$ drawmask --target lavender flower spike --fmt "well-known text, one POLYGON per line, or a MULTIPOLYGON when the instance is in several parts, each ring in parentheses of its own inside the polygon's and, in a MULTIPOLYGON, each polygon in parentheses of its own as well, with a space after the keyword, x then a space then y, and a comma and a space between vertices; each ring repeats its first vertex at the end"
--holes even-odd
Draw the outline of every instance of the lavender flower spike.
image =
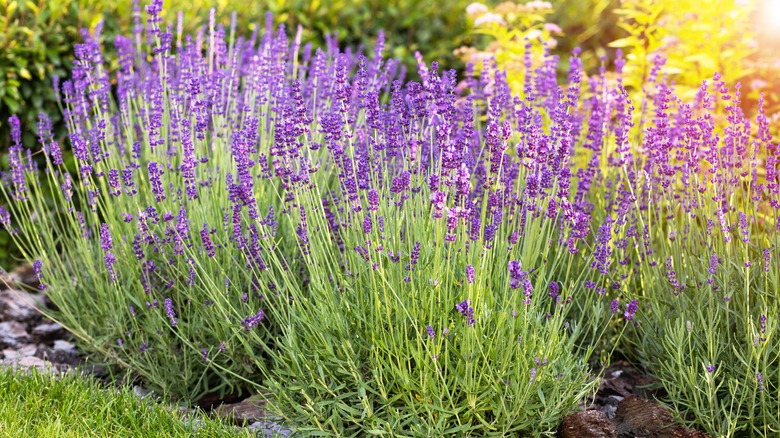
POLYGON ((248 330, 263 321, 265 315, 262 309, 259 309, 256 314, 249 317, 247 317, 242 320, 242 323, 245 327, 248 330))
POLYGON ((465 317, 469 326, 473 326, 475 322, 474 313, 474 309, 470 305, 470 300, 467 299, 457 304, 455 307, 458 312, 465 317))
POLYGON ((36 260, 33 264, 33 271, 36 279, 39 283, 38 288, 40 290, 44 290, 48 287, 42 281, 42 264, 41 260, 36 260))
POLYGON ((164 302, 164 309, 166 313, 166 317, 170 320, 171 326, 176 327, 178 322, 173 306, 172 298, 166 298, 164 302))

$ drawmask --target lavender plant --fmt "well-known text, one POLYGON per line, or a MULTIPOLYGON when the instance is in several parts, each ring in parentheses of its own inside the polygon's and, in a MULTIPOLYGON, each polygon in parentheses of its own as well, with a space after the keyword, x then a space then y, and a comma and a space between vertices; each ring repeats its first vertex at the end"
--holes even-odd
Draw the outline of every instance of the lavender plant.
POLYGON ((73 78, 61 84, 63 110, 69 127, 74 163, 63 162, 60 146, 51 138, 47 116, 42 115, 38 131, 46 157, 46 170, 40 175, 20 146, 18 120, 12 118, 15 146, 9 151, 13 167, 2 190, 14 202, 2 214, 3 225, 13 231, 57 309, 56 317, 83 341, 83 346, 103 360, 142 377, 152 389, 193 400, 209 392, 239 391, 256 384, 265 353, 249 344, 248 330, 258 337, 270 336, 273 324, 263 324, 263 295, 301 289, 297 261, 283 251, 295 247, 294 226, 287 216, 276 216, 282 201, 278 192, 283 181, 272 180, 268 161, 249 171, 248 154, 263 147, 267 153, 274 138, 269 112, 290 95, 280 46, 287 46, 286 36, 269 32, 260 40, 239 40, 229 47, 221 27, 186 38, 158 28, 160 2, 147 6, 148 26, 142 26, 139 13, 132 38, 118 37, 115 42, 121 61, 116 77, 116 100, 112 97, 110 81, 95 35, 77 47, 73 78), (54 194, 52 206, 44 204, 40 192, 48 186, 54 194), (269 184, 254 184, 261 166, 269 184), (260 131, 258 114, 265 114, 264 125, 260 131), (67 172, 69 164, 78 171, 73 177, 67 172), (256 199, 265 201, 262 213, 256 199))
POLYGON ((629 332, 634 356, 656 376, 669 394, 664 400, 677 411, 680 419, 705 429, 714 436, 770 436, 780 431, 778 388, 778 350, 774 337, 778 329, 778 270, 774 265, 779 242, 778 145, 772 141, 761 102, 755 124, 741 113, 739 84, 732 92, 717 74, 711 84, 703 83, 695 101, 687 104, 673 96, 673 90, 659 77, 664 60, 656 58, 651 76, 655 92, 645 108, 653 114, 640 116, 646 127, 636 133, 637 144, 629 144, 630 117, 621 116, 633 108, 620 84, 615 92, 618 123, 604 145, 605 162, 590 167, 608 189, 593 201, 603 209, 607 217, 599 231, 599 248, 605 251, 608 275, 621 280, 625 289, 634 291, 643 306, 629 332), (721 112, 726 115, 727 127, 719 132, 714 119, 721 112))
POLYGON ((282 26, 245 39, 214 25, 190 37, 159 27, 160 1, 147 6, 147 26, 137 14, 133 37, 115 39, 121 67, 112 78, 105 69, 95 35, 77 47, 73 79, 60 84, 75 162, 66 164, 42 114, 38 130, 47 164, 39 173, 18 141, 20 126, 12 117, 16 143, 10 154, 12 169, 0 191, 12 201, 0 214, 0 222, 12 232, 59 311, 53 314, 82 340, 82 346, 110 364, 140 376, 151 388, 193 401, 210 392, 264 390, 278 413, 295 421, 303 432, 359 435, 380 433, 402 435, 553 433, 560 418, 595 388, 588 364, 609 323, 620 327, 637 312, 633 302, 620 318, 614 308, 622 290, 601 287, 609 253, 590 249, 592 174, 572 174, 571 158, 596 141, 602 97, 580 105, 581 66, 576 55, 571 59, 570 84, 564 89, 556 83, 554 57, 530 74, 522 100, 511 96, 505 75, 489 64, 480 76, 458 84, 454 73, 420 62, 421 83, 404 83, 404 71, 397 61, 384 58, 381 38, 371 57, 340 48, 334 39, 321 51, 288 39, 282 26), (54 206, 44 205, 40 191, 55 188, 54 206))
MULTIPOLYGON (((405 94, 395 81, 388 104, 381 109, 366 84, 372 84, 369 65, 359 59, 354 85, 337 93, 321 129, 335 174, 331 186, 314 186, 299 201, 304 262, 308 268, 308 295, 295 300, 281 327, 283 336, 272 355, 274 362, 265 386, 275 398, 278 413, 309 424, 299 430, 362 436, 381 433, 409 436, 471 434, 504 436, 511 433, 553 434, 561 417, 594 388, 587 365, 595 347, 579 341, 599 339, 608 322, 615 319, 606 300, 584 286, 599 274, 585 268, 592 258, 580 251, 590 230, 590 215, 575 203, 568 158, 577 141, 579 65, 574 57, 571 86, 565 90, 556 86, 554 68, 536 71, 538 100, 512 100, 505 77, 498 71, 469 87, 472 93, 459 97, 454 72, 439 73, 437 65, 421 66, 423 84, 408 83, 405 94), (327 264, 321 255, 328 253, 337 261, 327 264), (552 118, 543 120, 541 105, 552 118), (325 233, 331 238, 313 237, 325 233)), ((336 71, 337 81, 347 73, 336 71)))

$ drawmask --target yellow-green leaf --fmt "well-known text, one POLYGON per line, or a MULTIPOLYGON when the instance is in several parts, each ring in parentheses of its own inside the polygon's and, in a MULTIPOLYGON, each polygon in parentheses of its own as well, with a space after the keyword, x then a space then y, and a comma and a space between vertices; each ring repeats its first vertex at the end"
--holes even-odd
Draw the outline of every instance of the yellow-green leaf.
POLYGON ((40 13, 40 9, 33 1, 29 0, 27 0, 25 3, 26 8, 30 9, 36 15, 40 13))
POLYGON ((638 39, 632 36, 622 38, 609 43, 609 47, 620 48, 636 46, 638 43, 638 39))

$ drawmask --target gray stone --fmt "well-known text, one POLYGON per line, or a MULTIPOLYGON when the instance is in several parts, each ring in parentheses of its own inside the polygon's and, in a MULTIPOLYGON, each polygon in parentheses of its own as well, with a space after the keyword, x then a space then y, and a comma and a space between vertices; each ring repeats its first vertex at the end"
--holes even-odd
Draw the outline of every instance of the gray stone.
POLYGON ((74 355, 78 354, 74 344, 70 342, 62 340, 54 340, 53 350, 68 353, 74 355))
POLYGON ((149 390, 137 385, 133 385, 133 390, 134 394, 140 398, 144 398, 153 393, 149 390))
POLYGON ((43 323, 36 326, 32 330, 32 334, 41 338, 46 339, 51 339, 55 337, 59 337, 63 336, 65 332, 63 327, 57 323, 54 322, 50 323, 43 323))
POLYGON ((12 360, 4 360, 3 365, 18 369, 27 369, 36 368, 40 371, 54 372, 58 370, 51 362, 32 356, 28 357, 23 357, 12 360))
POLYGON ((11 321, 0 322, 0 348, 5 347, 15 347, 24 342, 28 342, 30 339, 30 335, 28 334, 24 325, 14 320, 9 320, 11 321))
POLYGON ((279 423, 270 420, 266 421, 252 423, 248 428, 255 433, 257 437, 268 438, 287 438, 293 435, 293 430, 279 423))
POLYGON ((33 294, 24 291, 14 290, 4 290, 0 292, 0 319, 6 320, 29 321, 41 316, 41 314, 34 308, 36 307, 40 309, 44 307, 44 299, 43 295, 37 293, 33 294))
POLYGON ((37 352, 40 350, 40 346, 36 344, 26 344, 16 349, 17 357, 21 358, 37 356, 37 352))

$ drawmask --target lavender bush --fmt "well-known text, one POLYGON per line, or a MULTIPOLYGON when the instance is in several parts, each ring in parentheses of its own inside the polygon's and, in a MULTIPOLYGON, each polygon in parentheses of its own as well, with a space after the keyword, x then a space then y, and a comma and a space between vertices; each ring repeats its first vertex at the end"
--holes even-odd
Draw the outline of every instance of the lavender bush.
MULTIPOLYGON (((776 259, 780 241, 778 160, 780 149, 772 140, 761 101, 754 124, 741 112, 739 84, 731 91, 717 74, 711 84, 704 81, 694 102, 685 103, 673 96, 673 90, 661 77, 664 60, 656 57, 650 83, 645 85, 649 96, 637 112, 619 82, 610 87, 604 77, 593 81, 595 92, 613 96, 609 105, 595 105, 588 124, 591 133, 595 127, 608 127, 596 133, 591 162, 583 171, 605 188, 591 198, 599 225, 594 250, 606 281, 615 281, 624 291, 630 291, 643 304, 629 330, 625 351, 657 377, 669 395, 663 399, 678 413, 678 418, 717 436, 769 436, 780 431, 778 390, 780 357, 775 339, 780 311, 777 295, 779 280, 776 259), (639 120, 639 129, 634 128, 632 120, 639 120)), ((618 73, 623 61, 617 60, 618 73)))
POLYGON ((347 70, 336 61, 334 104, 319 117, 333 175, 331 185, 316 184, 299 199, 302 257, 308 269, 308 294, 293 300, 292 309, 276 317, 284 334, 271 354, 275 363, 264 386, 275 396, 278 413, 310 424, 299 430, 360 435, 379 433, 421 436, 468 434, 553 433, 562 416, 594 388, 587 362, 595 348, 583 339, 596 340, 613 316, 609 301, 584 286, 600 274, 585 268, 592 257, 582 250, 590 229, 590 217, 580 204, 573 204, 577 179, 572 177, 568 162, 577 141, 579 64, 573 57, 572 85, 564 90, 555 83, 555 69, 542 68, 536 73, 539 101, 512 99, 503 73, 495 71, 458 89, 453 72, 439 73, 437 66, 420 64, 423 82, 408 84, 404 93, 399 81, 392 83, 387 104, 381 107, 370 84, 386 85, 370 76, 371 64, 359 57, 352 87, 339 84, 347 70))

